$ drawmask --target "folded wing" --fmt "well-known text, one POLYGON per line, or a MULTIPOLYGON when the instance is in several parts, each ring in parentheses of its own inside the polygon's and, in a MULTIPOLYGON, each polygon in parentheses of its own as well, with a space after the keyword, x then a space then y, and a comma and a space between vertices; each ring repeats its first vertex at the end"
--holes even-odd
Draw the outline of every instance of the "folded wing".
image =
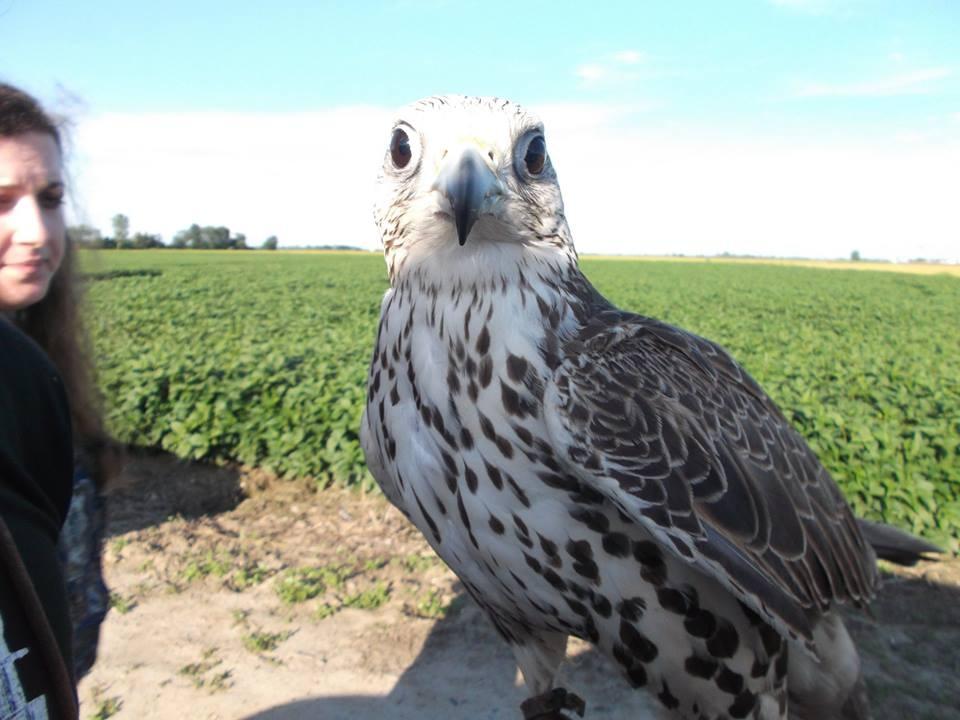
POLYGON ((551 435, 570 473, 614 502, 622 512, 651 531, 667 549, 718 579, 783 632, 810 640, 812 620, 837 600, 861 606, 871 598, 877 582, 876 560, 839 488, 804 441, 757 384, 720 346, 658 321, 610 309, 597 313, 564 349, 564 357, 545 396, 551 435))

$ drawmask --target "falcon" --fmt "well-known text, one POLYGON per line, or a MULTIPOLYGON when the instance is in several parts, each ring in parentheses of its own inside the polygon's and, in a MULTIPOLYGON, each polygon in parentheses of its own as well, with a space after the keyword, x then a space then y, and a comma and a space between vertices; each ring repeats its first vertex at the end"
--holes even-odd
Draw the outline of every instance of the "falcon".
POLYGON ((583 715, 583 700, 553 683, 570 635, 590 641, 619 667, 628 684, 652 692, 670 718, 859 719, 870 717, 858 657, 836 605, 866 606, 878 584, 873 542, 906 562, 931 548, 886 528, 858 523, 832 478, 763 390, 720 346, 679 328, 613 307, 580 272, 542 122, 518 105, 498 98, 429 97, 406 107, 392 127, 378 184, 375 213, 390 277, 371 363, 360 437, 369 468, 387 497, 417 526, 511 646, 531 696, 521 706, 527 720, 583 715))

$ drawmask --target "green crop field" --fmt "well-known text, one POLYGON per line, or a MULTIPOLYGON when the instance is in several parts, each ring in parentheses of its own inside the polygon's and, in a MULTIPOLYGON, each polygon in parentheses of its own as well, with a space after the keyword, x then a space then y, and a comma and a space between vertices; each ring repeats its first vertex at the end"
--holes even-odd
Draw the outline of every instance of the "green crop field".
MULTIPOLYGON (((369 485, 358 440, 367 368, 386 279, 382 258, 374 254, 162 251, 108 251, 83 257, 92 330, 111 431, 126 443, 165 449, 182 457, 260 466, 286 476, 309 476, 324 482, 369 485)), ((582 262, 585 273, 604 294, 621 307, 672 322, 723 344, 760 382, 812 445, 861 515, 897 524, 959 550, 960 526, 960 277, 841 271, 782 265, 597 259, 582 262)))

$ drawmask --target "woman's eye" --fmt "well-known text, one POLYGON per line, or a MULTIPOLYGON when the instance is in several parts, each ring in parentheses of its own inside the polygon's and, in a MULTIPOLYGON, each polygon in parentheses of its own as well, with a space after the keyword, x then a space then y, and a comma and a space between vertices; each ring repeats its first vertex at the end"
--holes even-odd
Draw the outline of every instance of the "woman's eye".
POLYGON ((398 128, 394 130, 391 140, 390 147, 391 158, 395 167, 399 169, 405 168, 410 162, 412 155, 410 144, 409 137, 403 129, 398 128))
POLYGON ((531 140, 527 148, 524 161, 527 171, 533 176, 539 175, 543 170, 545 164, 546 156, 545 140, 540 134, 531 140))
POLYGON ((64 199, 63 193, 58 192, 54 192, 52 193, 44 193, 39 196, 39 201, 41 206, 46 209, 55 209, 62 206, 64 199))

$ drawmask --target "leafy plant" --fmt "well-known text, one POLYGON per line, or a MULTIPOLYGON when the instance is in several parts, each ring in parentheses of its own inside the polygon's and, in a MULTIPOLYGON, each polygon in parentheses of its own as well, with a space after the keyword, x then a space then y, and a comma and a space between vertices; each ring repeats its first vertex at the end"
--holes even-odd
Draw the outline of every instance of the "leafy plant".
POLYGON ((266 579, 269 574, 268 569, 256 563, 242 567, 234 571, 228 583, 231 588, 239 592, 261 583, 266 579))
POLYGON ((314 618, 319 621, 332 616, 338 612, 342 607, 333 605, 327 603, 321 603, 314 612, 314 618))
MULTIPOLYGON (((366 394, 366 377, 387 275, 381 256, 370 254, 248 252, 239 254, 196 251, 146 250, 135 253, 81 254, 84 272, 108 274, 109 280, 89 283, 90 319, 110 429, 122 441, 171 451, 182 457, 259 466, 285 476, 374 488, 359 445, 358 430, 366 394)), ((589 279, 617 306, 688 328, 725 346, 761 384, 821 458, 859 514, 919 533, 955 551, 960 549, 960 345, 960 279, 950 276, 828 270, 781 265, 588 259, 581 264, 589 279)))
POLYGON ((181 572, 182 581, 189 583, 212 575, 218 577, 223 577, 227 575, 232 567, 232 561, 229 556, 215 555, 211 550, 203 555, 195 557, 189 560, 181 572))
POLYGON ((415 608, 417 616, 433 619, 439 619, 445 617, 449 608, 448 604, 444 602, 442 593, 435 589, 428 592, 417 601, 415 608))
POLYGON ((376 609, 385 603, 388 599, 390 593, 390 589, 387 583, 379 582, 372 587, 360 592, 346 596, 343 601, 343 606, 368 610, 376 609))
POLYGON ((138 603, 134 598, 121 595, 115 592, 111 592, 109 596, 109 606, 121 614, 126 614, 135 608, 138 603))
POLYGON ((89 720, 107 720, 120 712, 123 706, 122 699, 118 696, 105 697, 106 688, 101 685, 96 685, 92 690, 92 698, 95 709, 89 720))
POLYGON ((244 647, 251 652, 259 654, 276 650, 280 643, 287 639, 291 636, 292 632, 271 633, 258 630, 254 630, 244 636, 242 640, 244 647))
POLYGON ((347 568, 336 566, 316 567, 294 568, 285 571, 279 578, 276 585, 276 592, 282 601, 289 604, 301 603, 321 595, 328 589, 336 590, 341 588, 348 574, 347 568))

